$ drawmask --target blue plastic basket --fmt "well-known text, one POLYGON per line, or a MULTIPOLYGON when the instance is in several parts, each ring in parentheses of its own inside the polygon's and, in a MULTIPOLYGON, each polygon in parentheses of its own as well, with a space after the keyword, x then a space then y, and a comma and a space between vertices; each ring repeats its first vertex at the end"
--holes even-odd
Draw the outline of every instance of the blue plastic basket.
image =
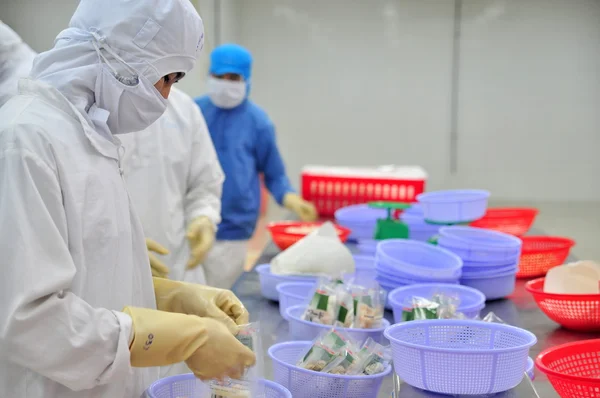
POLYGON ((376 259, 377 264, 384 264, 386 267, 410 276, 421 278, 429 278, 436 279, 445 278, 449 279, 458 277, 463 264, 461 259, 453 253, 444 249, 426 243, 409 240, 395 239, 381 241, 377 248, 376 259))
POLYGON ((358 281, 366 281, 373 280, 377 276, 377 272, 375 264, 375 257, 370 255, 364 255, 354 255, 353 257, 355 261, 355 269, 354 278, 358 281))
POLYGON ((391 373, 391 365, 382 373, 374 375, 360 375, 352 376, 327 374, 301 368, 295 365, 312 345, 311 341, 299 341, 276 344, 268 348, 268 354, 272 360, 274 376, 274 380, 288 389, 294 398, 370 398, 377 397, 384 378, 391 373))
POLYGON ((471 222, 483 217, 487 209, 488 199, 490 195, 489 191, 479 190, 447 190, 424 193, 417 196, 417 199, 422 206, 425 219, 433 222, 451 224, 449 223, 471 222))
POLYGON ((399 377, 408 384, 421 389, 444 394, 459 394, 472 395, 493 394, 512 389, 520 383, 527 368, 529 350, 537 341, 536 336, 525 330, 507 325, 477 321, 455 320, 429 320, 399 323, 385 330, 385 335, 391 343, 393 355, 394 368, 399 377))
POLYGON ((409 237, 411 240, 415 240, 424 242, 428 242, 430 238, 431 238, 437 234, 440 227, 441 226, 432 224, 426 222, 422 213, 408 213, 404 212, 400 217, 401 221, 406 224, 409 228, 409 237))
POLYGON ((478 290, 465 286, 446 284, 419 284, 398 288, 391 292, 388 299, 391 304, 394 315, 395 324, 401 322, 403 309, 405 304, 411 304, 412 297, 421 297, 427 299, 432 298, 434 294, 441 293, 452 296, 457 296, 460 301, 457 310, 461 312, 467 317, 472 319, 478 316, 480 312, 485 306, 485 301, 486 297, 478 290))
POLYGON ((383 263, 378 263, 376 268, 377 272, 377 277, 388 281, 389 282, 395 282, 405 284, 409 284, 430 283, 434 282, 445 283, 453 283, 457 282, 462 274, 461 270, 457 271, 454 277, 436 277, 438 276, 425 277, 417 276, 398 271, 397 269, 387 266, 383 263))
POLYGON ((304 305, 308 303, 314 290, 315 290, 316 284, 311 282, 286 282, 275 286, 279 294, 279 308, 280 314, 285 320, 285 311, 290 307, 300 305, 304 305))
MULTIPOLYGON (((157 381, 148 388, 145 393, 145 398, 186 398, 210 396, 211 392, 209 387, 190 373, 168 377, 157 381)), ((253 398, 292 398, 292 395, 288 389, 274 382, 262 379, 258 381, 258 390, 253 398)))
POLYGON ((357 245, 357 247, 360 253, 364 255, 369 255, 374 256, 376 253, 377 246, 379 242, 379 241, 372 239, 359 239, 357 245))
POLYGON ((370 208, 368 204, 360 204, 345 207, 337 210, 335 213, 335 217, 336 223, 351 230, 352 231, 348 239, 358 240, 363 239, 372 239, 374 235, 376 226, 377 220, 382 218, 386 218, 387 214, 385 209, 370 208))
POLYGON ((468 286, 478 290, 484 294, 487 300, 494 300, 504 298, 508 296, 514 292, 516 281, 516 270, 514 271, 510 271, 503 274, 488 276, 472 276, 462 277, 460 281, 462 285, 468 286))
POLYGON ((271 273, 269 264, 264 264, 256 266, 256 271, 259 275, 259 279, 262 296, 270 300, 275 301, 279 301, 279 294, 276 288, 278 284, 288 282, 309 282, 316 283, 318 277, 314 276, 284 275, 275 275, 271 273))
MULTIPOLYGON (((287 308, 285 318, 289 323, 289 328, 290 338, 294 340, 314 340, 321 332, 332 329, 332 325, 323 325, 311 322, 301 319, 306 307, 302 305, 287 308)), ((377 342, 382 342, 383 338, 383 331, 391 324, 386 319, 382 319, 382 326, 378 328, 372 329, 344 328, 336 328, 344 331, 350 335, 353 339, 362 344, 366 339, 370 337, 377 342)))
POLYGON ((448 249, 459 256, 465 261, 503 264, 514 263, 518 262, 520 256, 522 244, 521 239, 505 233, 471 227, 465 227, 453 226, 440 228, 439 233, 438 246, 448 249))
POLYGON ((497 267, 493 268, 492 267, 484 268, 463 268, 462 278, 474 278, 486 276, 489 277, 501 275, 508 273, 512 271, 516 273, 519 269, 518 264, 513 264, 513 265, 497 267))

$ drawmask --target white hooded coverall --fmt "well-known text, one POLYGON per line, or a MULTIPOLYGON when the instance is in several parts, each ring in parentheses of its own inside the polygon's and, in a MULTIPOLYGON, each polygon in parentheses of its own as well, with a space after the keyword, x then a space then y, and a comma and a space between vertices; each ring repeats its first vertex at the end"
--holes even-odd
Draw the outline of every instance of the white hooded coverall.
MULTIPOLYGON (((142 227, 131 206, 120 170, 120 141, 111 135, 125 131, 113 131, 107 137, 106 120, 90 112, 97 99, 96 83, 101 64, 89 32, 92 27, 124 61, 153 83, 166 74, 191 70, 202 47, 203 33, 202 22, 188 0, 81 0, 68 29, 59 34, 53 49, 36 57, 31 75, 34 80, 21 80, 18 95, 10 99, 0 110, 0 252, 2 256, 3 276, 0 280, 0 398, 137 398, 158 376, 158 368, 131 368, 129 348, 132 319, 121 311, 126 305, 155 308, 155 299, 142 227)), ((123 70, 116 60, 105 54, 117 69, 123 70)))
POLYGON ((173 87, 170 94, 167 112, 146 130, 120 136, 125 152, 122 161, 124 175, 133 205, 142 222, 145 235, 169 249, 170 253, 160 258, 170 269, 169 278, 202 284, 206 284, 202 264, 187 272, 185 268, 190 255, 190 249, 186 234, 187 224, 199 216, 207 216, 216 226, 220 221, 221 195, 224 176, 202 114, 192 98, 183 92, 173 87))
POLYGON ((11 28, 0 20, 0 107, 11 97, 17 93, 18 79, 28 76, 34 59, 36 54, 28 45, 24 43, 18 34, 14 32, 11 28))

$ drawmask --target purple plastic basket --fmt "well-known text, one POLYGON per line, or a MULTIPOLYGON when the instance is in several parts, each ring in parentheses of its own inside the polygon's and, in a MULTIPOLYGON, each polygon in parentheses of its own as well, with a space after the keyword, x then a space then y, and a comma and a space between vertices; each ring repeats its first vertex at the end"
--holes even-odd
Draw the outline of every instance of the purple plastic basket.
POLYGON ((315 290, 316 284, 311 282, 286 282, 275 286, 279 294, 279 308, 280 314, 285 320, 285 311, 290 307, 300 305, 307 304, 310 299, 312 294, 315 290))
POLYGON ((411 276, 421 278, 440 279, 444 278, 448 279, 455 278, 459 276, 463 264, 461 259, 453 253, 444 249, 426 243, 409 240, 395 239, 389 239, 381 242, 377 247, 376 262, 379 267, 381 264, 390 269, 411 276))
POLYGON ((388 299, 391 304, 394 315, 395 324, 402 322, 402 314, 405 303, 411 304, 412 297, 421 297, 427 299, 432 298, 434 294, 441 293, 452 296, 457 296, 460 300, 457 310, 461 312, 468 318, 472 319, 480 315, 480 311, 484 308, 486 298, 480 291, 466 286, 447 284, 419 284, 398 288, 390 293, 388 299))
POLYGON ((426 222, 422 213, 408 213, 404 212, 399 219, 409 227, 409 239, 419 241, 428 242, 431 237, 436 236, 440 227, 441 226, 432 224, 426 222))
POLYGON ((512 271, 516 273, 519 268, 517 263, 512 265, 493 268, 483 268, 485 269, 477 268, 463 268, 462 278, 474 278, 486 276, 489 277, 503 275, 512 271))
POLYGON ((351 376, 327 374, 301 368, 296 365, 297 361, 303 356, 312 345, 311 341, 300 341, 275 344, 268 349, 268 354, 272 360, 274 376, 274 380, 288 389, 294 398, 372 398, 377 396, 384 378, 391 373, 391 365, 382 373, 370 376, 364 375, 351 376))
POLYGON ((288 282, 309 282, 316 283, 318 277, 314 276, 284 275, 275 275, 270 272, 270 264, 264 264, 256 266, 256 271, 259 275, 259 279, 262 296, 270 300, 275 301, 279 301, 279 294, 276 288, 278 284, 288 282))
POLYGON ((377 275, 377 271, 375 265, 375 257, 368 255, 364 255, 354 255, 353 257, 355 261, 355 269, 354 278, 358 281, 366 281, 375 279, 377 275))
POLYGON ((379 219, 388 217, 385 209, 370 208, 367 204, 360 204, 345 207, 337 210, 335 213, 335 217, 336 223, 344 227, 348 228, 352 231, 348 239, 356 240, 365 239, 372 239, 374 235, 377 221, 379 219))
POLYGON ((463 285, 471 287, 480 291, 485 295, 487 300, 494 300, 504 298, 508 296, 514 292, 516 281, 516 270, 514 271, 510 271, 503 274, 488 276, 470 276, 461 278, 460 283, 463 285))
MULTIPOLYGON (((289 321, 289 328, 290 338, 294 340, 314 340, 321 332, 332 329, 332 325, 323 325, 311 322, 301 319, 306 307, 302 305, 290 307, 286 310, 286 316, 283 318, 289 321)), ((378 328, 372 329, 344 328, 336 328, 344 331, 354 339, 362 344, 366 339, 370 337, 377 342, 383 342, 383 331, 391 324, 386 319, 382 319, 382 326, 378 328)))
POLYGON ((457 271, 456 276, 447 278, 447 277, 439 278, 441 277, 430 277, 426 278, 412 275, 401 272, 399 272, 393 268, 384 266, 386 264, 379 263, 376 269, 377 271, 377 278, 385 280, 389 282, 394 282, 404 284, 414 284, 438 282, 439 283, 454 283, 458 281, 462 273, 457 271))
POLYGON ((423 193, 416 197, 423 209, 425 219, 438 223, 451 223, 470 222, 483 217, 487 209, 488 199, 490 195, 489 191, 479 190, 448 190, 423 193))
POLYGON ((372 239, 359 239, 357 245, 357 247, 360 253, 364 255, 369 255, 374 256, 376 253, 377 246, 379 242, 379 241, 372 239))
POLYGON ((518 262, 521 253, 522 241, 518 238, 508 234, 479 228, 469 227, 452 226, 440 228, 439 233, 438 246, 448 249, 459 256, 465 261, 503 264, 514 263, 518 262))
POLYGON ((421 389, 444 394, 457 394, 474 395, 493 394, 512 389, 520 383, 527 368, 529 350, 537 341, 536 336, 526 330, 503 324, 463 320, 428 320, 399 323, 385 330, 385 335, 391 343, 393 355, 394 368, 399 377, 408 384, 421 389))
MULTIPOLYGON (((211 395, 211 391, 209 387, 190 373, 168 377, 157 381, 150 386, 146 391, 144 397, 149 398, 165 398, 202 397, 211 395)), ((262 379, 258 381, 258 390, 255 394, 256 398, 292 398, 292 395, 288 389, 272 381, 262 379)))

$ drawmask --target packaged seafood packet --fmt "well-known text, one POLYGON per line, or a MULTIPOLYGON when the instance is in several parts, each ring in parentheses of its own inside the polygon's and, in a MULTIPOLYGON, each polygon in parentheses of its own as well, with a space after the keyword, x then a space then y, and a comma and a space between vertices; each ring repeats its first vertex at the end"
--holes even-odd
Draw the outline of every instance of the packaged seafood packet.
POLYGON ((352 294, 350 290, 347 286, 341 284, 336 287, 336 298, 335 321, 334 325, 338 327, 350 328, 352 325, 355 317, 354 310, 354 303, 352 294))
POLYGON ((371 286, 367 287, 361 286, 351 286, 351 289, 354 302, 354 317, 353 328, 369 329, 381 327, 381 322, 383 318, 385 303, 387 296, 387 292, 380 288, 378 284, 375 281, 371 286))
POLYGON ((333 282, 327 278, 319 278, 315 291, 302 317, 305 321, 327 325, 333 325, 336 319, 336 310, 337 306, 336 297, 336 289, 337 283, 333 282))
POLYGON ((334 328, 320 334, 313 342, 312 346, 310 348, 300 359, 297 363, 297 366, 310 370, 321 372, 331 363, 335 361, 340 357, 344 355, 344 349, 351 340, 349 336, 343 332, 334 328))
POLYGON ((506 324, 506 322, 505 322, 493 312, 489 312, 482 320, 484 322, 495 323, 506 324))
POLYGON ((441 292, 435 292, 432 298, 432 301, 439 304, 438 315, 438 319, 456 319, 461 317, 457 315, 460 302, 460 296, 441 292))
POLYGON ((403 306, 402 317, 402 322, 412 321, 417 320, 438 319, 438 313, 440 305, 437 303, 422 297, 414 296, 411 298, 407 299, 403 306))
POLYGON ((342 349, 340 355, 326 366, 323 370, 324 373, 328 373, 342 375, 351 375, 358 374, 361 369, 361 363, 362 361, 359 348, 350 340, 342 349))
POLYGON ((369 337, 365 342, 361 350, 362 358, 362 367, 361 372, 366 375, 372 375, 384 372, 389 365, 392 358, 391 347, 382 345, 376 342, 371 338, 369 337))
POLYGON ((241 326, 236 337, 242 344, 252 350, 256 355, 256 364, 247 370, 242 378, 238 380, 231 379, 219 380, 212 380, 207 383, 211 391, 210 398, 249 398, 262 396, 259 390, 258 380, 264 376, 264 367, 262 353, 262 342, 260 336, 260 324, 257 322, 241 326))

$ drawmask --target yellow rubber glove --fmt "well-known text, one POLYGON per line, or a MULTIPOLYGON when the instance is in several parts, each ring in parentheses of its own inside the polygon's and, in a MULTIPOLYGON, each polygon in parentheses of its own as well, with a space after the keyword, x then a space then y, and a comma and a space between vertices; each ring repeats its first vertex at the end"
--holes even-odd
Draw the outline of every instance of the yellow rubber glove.
POLYGON ((249 320, 249 315, 243 304, 231 291, 213 288, 202 285, 176 281, 159 278, 153 278, 157 308, 164 311, 195 315, 203 317, 211 318, 220 322, 224 325, 235 335, 238 331, 238 325, 248 324, 249 320))
POLYGON ((198 266, 202 262, 203 262, 208 252, 214 244, 216 231, 213 223, 205 216, 200 216, 192 221, 188 226, 187 231, 187 238, 189 242, 191 251, 190 257, 187 264, 187 269, 192 269, 198 266))
POLYGON ((161 261, 158 258, 154 253, 158 254, 163 255, 169 254, 169 250, 150 238, 146 238, 146 243, 151 267, 152 275, 156 277, 166 278, 169 273, 169 268, 161 261))
POLYGON ((243 375, 246 368, 254 365, 256 359, 254 353, 242 344, 220 323, 212 319, 142 308, 126 307, 123 312, 132 317, 134 337, 130 347, 130 358, 132 367, 153 367, 170 365, 184 361, 193 373, 201 380, 230 378, 238 379, 243 375))
POLYGON ((294 193, 287 193, 284 197, 283 201, 284 207, 295 213, 302 221, 313 221, 317 220, 318 216, 317 210, 313 204, 301 198, 298 194, 294 193))

